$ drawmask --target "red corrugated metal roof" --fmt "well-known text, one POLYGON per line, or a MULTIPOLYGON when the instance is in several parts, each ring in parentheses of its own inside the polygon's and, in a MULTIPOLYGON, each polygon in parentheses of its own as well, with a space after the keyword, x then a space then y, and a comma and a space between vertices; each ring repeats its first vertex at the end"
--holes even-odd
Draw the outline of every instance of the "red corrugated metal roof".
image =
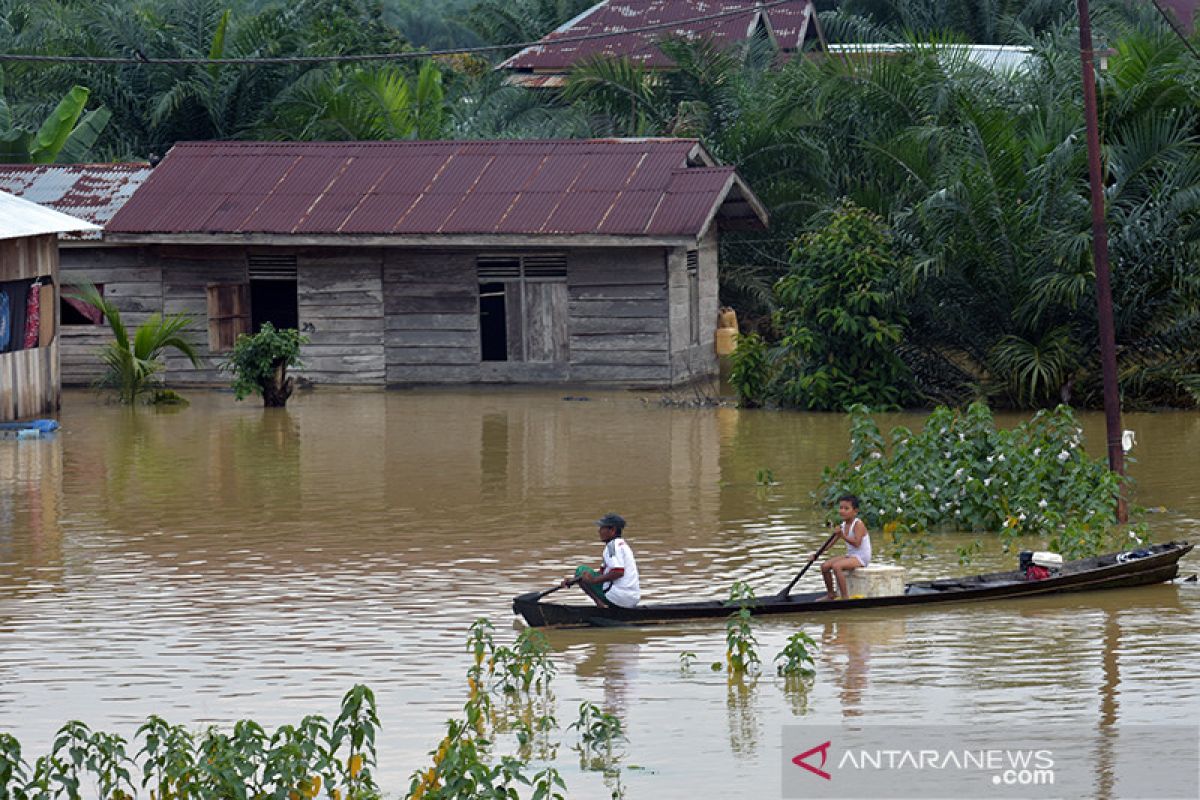
POLYGON ((753 0, 604 0, 544 37, 538 44, 526 48, 499 65, 500 69, 557 72, 565 71, 582 59, 600 55, 626 57, 647 67, 669 68, 673 63, 654 43, 669 38, 710 39, 718 44, 728 46, 745 41, 751 36, 761 11, 782 52, 796 52, 802 44, 808 20, 809 0, 793 0, 761 10, 753 0), (555 39, 612 34, 597 38, 555 45, 555 39), (734 10, 745 12, 696 22, 688 20, 734 10), (675 22, 680 24, 637 33, 628 33, 632 29, 675 22))
POLYGON ((1200 4, 1200 0, 1163 0, 1163 5, 1169 12, 1173 14, 1184 30, 1189 34, 1193 32, 1195 25, 1195 17, 1197 9, 1200 4))
MULTIPOLYGON (((289 143, 207 142, 177 144, 105 228, 113 234, 229 234, 370 235, 505 234, 698 236, 737 182, 740 202, 756 204, 730 167, 691 167, 699 150, 695 139, 615 139, 530 141, 289 143)), ((742 207, 740 217, 766 224, 760 210, 747 215, 742 207)))
MULTIPOLYGON (((101 226, 108 222, 150 174, 150 165, 143 163, 120 163, 116 164, 67 164, 28 165, 6 164, 0 165, 0 190, 69 215, 101 226)), ((97 231, 63 234, 63 238, 76 239, 99 239, 102 235, 97 231)))

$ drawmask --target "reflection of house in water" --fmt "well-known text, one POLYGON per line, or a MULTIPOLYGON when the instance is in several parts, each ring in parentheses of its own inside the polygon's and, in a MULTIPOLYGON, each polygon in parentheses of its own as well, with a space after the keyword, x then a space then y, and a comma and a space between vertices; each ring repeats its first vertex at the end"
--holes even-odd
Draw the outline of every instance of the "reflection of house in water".
POLYGON ((712 579, 701 574, 707 565, 663 562, 699 547, 706 547, 718 526, 719 440, 715 413, 707 410, 647 409, 628 395, 598 393, 585 400, 564 400, 562 395, 543 391, 457 392, 432 391, 381 395, 386 402, 385 469, 390 512, 453 525, 465 548, 474 536, 505 535, 511 543, 514 558, 527 547, 535 547, 535 558, 555 558, 560 564, 593 563, 601 555, 592 520, 607 511, 620 511, 630 522, 629 535, 640 562, 645 562, 643 589, 676 568, 695 568, 697 581, 712 579), (670 538, 670 553, 655 543, 670 538), (563 550, 562 539, 573 539, 572 550, 563 550), (456 509, 451 517, 436 512, 447 507, 456 509))
POLYGON ((62 561, 62 532, 60 526, 60 511, 63 499, 62 484, 63 450, 58 435, 47 438, 20 440, 0 439, 0 562, 12 565, 0 574, 0 594, 11 595, 16 587, 5 587, 5 574, 12 580, 23 582, 36 570, 40 579, 46 579, 45 567, 59 568, 62 561))

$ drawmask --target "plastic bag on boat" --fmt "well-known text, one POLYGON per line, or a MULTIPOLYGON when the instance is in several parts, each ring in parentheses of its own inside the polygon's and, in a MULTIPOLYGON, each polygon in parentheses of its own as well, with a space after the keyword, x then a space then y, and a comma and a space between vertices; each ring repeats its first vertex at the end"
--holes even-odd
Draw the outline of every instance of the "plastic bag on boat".
POLYGON ((1031 564, 1025 571, 1026 580, 1031 581, 1038 581, 1047 579, 1051 577, 1051 569, 1039 565, 1031 564))

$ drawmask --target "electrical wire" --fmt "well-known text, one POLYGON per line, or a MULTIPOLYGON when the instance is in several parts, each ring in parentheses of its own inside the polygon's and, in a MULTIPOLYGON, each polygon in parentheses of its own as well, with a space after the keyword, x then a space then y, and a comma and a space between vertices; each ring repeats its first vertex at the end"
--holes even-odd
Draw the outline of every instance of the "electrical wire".
POLYGON ((569 44, 654 31, 742 15, 795 2, 797 0, 766 0, 761 2, 715 13, 615 31, 562 37, 551 40, 542 39, 526 42, 382 54, 260 57, 230 58, 152 58, 139 54, 135 56, 80 56, 0 53, 0 62, 17 62, 176 66, 189 65, 276 65, 411 60, 457 55, 471 55, 540 46, 549 48, 569 44))
POLYGON ((1179 38, 1190 52, 1194 58, 1200 59, 1200 55, 1179 27, 1178 21, 1163 8, 1159 0, 1151 0, 1152 4, 1178 38, 1179 38))

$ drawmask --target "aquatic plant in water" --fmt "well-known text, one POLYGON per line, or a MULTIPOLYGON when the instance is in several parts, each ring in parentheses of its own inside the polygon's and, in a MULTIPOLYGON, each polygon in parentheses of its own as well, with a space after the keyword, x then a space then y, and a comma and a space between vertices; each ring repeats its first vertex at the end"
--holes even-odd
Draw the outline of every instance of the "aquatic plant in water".
POLYGON ((731 614, 726 623, 726 640, 727 644, 726 663, 729 674, 736 675, 758 670, 760 659, 757 653, 757 640, 753 634, 750 611, 747 604, 754 600, 753 592, 745 582, 737 581, 731 588, 730 597, 726 604, 739 606, 738 610, 731 614))
POLYGON ((272 735, 252 720, 242 720, 228 733, 213 727, 195 735, 154 715, 136 731, 134 743, 142 743, 135 757, 127 755, 128 741, 117 735, 91 730, 82 722, 70 721, 59 730, 50 753, 37 759, 31 769, 22 756, 19 742, 12 736, 0 733, 0 797, 16 800, 98 797, 107 800, 131 800, 136 795, 135 776, 140 763, 140 788, 148 790, 151 797, 175 800, 208 800, 231 797, 315 798, 321 791, 334 800, 367 800, 380 796, 371 770, 375 762, 375 736, 380 725, 376 712, 374 696, 369 687, 357 685, 344 695, 340 714, 332 723, 317 714, 305 717, 298 726, 282 726, 272 735))
POLYGON ((963 412, 940 406, 931 413, 920 433, 898 425, 887 441, 864 406, 852 407, 849 458, 824 472, 817 497, 824 505, 833 505, 837 497, 850 492, 862 500, 861 515, 871 528, 884 532, 900 554, 921 534, 938 529, 998 532, 1007 550, 1020 536, 1035 536, 1051 541, 1054 548, 1068 557, 1095 554, 1125 535, 1114 528, 1114 512, 1124 479, 1109 470, 1104 460, 1090 457, 1084 450, 1082 430, 1069 406, 1040 412, 1011 430, 999 430, 986 404, 974 403, 963 412))
POLYGON ((790 637, 787 644, 775 658, 777 674, 786 677, 812 677, 815 673, 812 652, 816 646, 815 640, 802 631, 798 631, 790 637))

